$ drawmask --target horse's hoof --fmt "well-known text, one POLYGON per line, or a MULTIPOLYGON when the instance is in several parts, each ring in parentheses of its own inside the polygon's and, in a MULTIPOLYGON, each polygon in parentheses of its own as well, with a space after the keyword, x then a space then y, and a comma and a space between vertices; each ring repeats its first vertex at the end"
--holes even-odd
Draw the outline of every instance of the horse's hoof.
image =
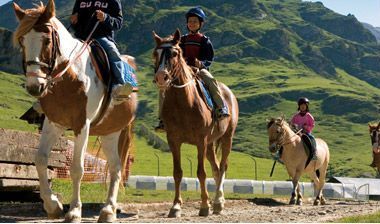
POLYGON ((116 219, 116 211, 113 211, 108 205, 101 210, 98 220, 99 223, 110 223, 115 221, 116 219))
POLYGON ((224 207, 224 204, 220 203, 216 204, 214 204, 213 207, 213 214, 217 214, 216 215, 220 214, 224 207))
POLYGON ((323 196, 321 199, 321 205, 326 205, 326 200, 323 196))
POLYGON ((173 208, 171 208, 169 213, 168 216, 170 218, 177 218, 181 217, 181 209, 173 208))
POLYGON ((303 205, 303 201, 301 200, 297 200, 297 205, 302 206, 303 205))
POLYGON ((291 199, 289 202, 289 205, 295 205, 296 204, 296 200, 295 199, 291 199))
POLYGON ((66 223, 80 223, 81 221, 81 217, 76 216, 66 215, 64 221, 66 223))
POLYGON ((199 212, 199 216, 206 217, 209 215, 209 208, 208 207, 206 208, 201 208, 199 212))
POLYGON ((101 213, 99 217, 97 222, 100 223, 111 223, 115 221, 116 219, 116 214, 105 213, 101 213))
POLYGON ((54 211, 50 213, 46 214, 48 215, 48 219, 58 219, 62 217, 63 213, 63 208, 62 204, 58 203, 58 204, 54 211))
POLYGON ((316 199, 313 204, 315 206, 321 205, 320 204, 320 200, 318 199, 316 199))

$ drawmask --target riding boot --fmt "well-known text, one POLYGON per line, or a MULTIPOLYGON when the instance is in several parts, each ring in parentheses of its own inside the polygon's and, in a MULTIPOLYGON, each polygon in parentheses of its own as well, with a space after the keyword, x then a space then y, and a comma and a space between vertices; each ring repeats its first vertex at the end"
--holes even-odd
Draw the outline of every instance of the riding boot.
POLYGON ((228 109, 225 105, 222 96, 218 83, 214 77, 210 74, 210 72, 205 69, 201 69, 199 73, 199 75, 206 85, 209 90, 212 97, 216 105, 216 114, 218 119, 223 119, 229 116, 228 109))
POLYGON ((159 123, 158 124, 155 128, 154 130, 157 132, 165 132, 165 127, 163 122, 160 118, 159 120, 159 123))

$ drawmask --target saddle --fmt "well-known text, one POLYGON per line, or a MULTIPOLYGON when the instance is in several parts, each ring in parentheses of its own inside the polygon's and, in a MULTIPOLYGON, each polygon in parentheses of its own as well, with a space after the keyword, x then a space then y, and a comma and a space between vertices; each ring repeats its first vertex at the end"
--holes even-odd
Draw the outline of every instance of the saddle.
POLYGON ((94 39, 95 40, 92 40, 90 44, 91 50, 91 59, 95 67, 96 73, 99 79, 108 87, 110 83, 112 77, 111 73, 110 64, 107 55, 105 51, 98 42, 94 39))
POLYGON ((306 153, 308 157, 306 162, 305 167, 306 168, 311 161, 317 159, 312 157, 317 153, 315 153, 316 149, 316 143, 314 138, 310 138, 308 135, 304 134, 302 134, 301 137, 306 153))

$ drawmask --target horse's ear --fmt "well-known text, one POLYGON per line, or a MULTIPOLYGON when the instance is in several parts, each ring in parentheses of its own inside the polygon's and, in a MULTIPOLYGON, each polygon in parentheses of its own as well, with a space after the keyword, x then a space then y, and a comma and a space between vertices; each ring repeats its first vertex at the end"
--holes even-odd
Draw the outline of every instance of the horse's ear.
POLYGON ((16 16, 19 22, 20 21, 21 21, 25 15, 25 11, 22 9, 21 8, 19 5, 14 2, 13 1, 13 6, 16 16))
POLYGON ((45 10, 43 14, 42 14, 40 18, 42 19, 40 20, 46 20, 46 22, 51 19, 51 18, 55 16, 55 5, 54 0, 49 0, 45 8, 45 10))
POLYGON ((154 32, 156 31, 152 31, 152 34, 157 46, 161 44, 161 38, 154 32))
POLYGON ((181 35, 180 30, 177 28, 173 36, 174 36, 173 41, 174 44, 176 44, 180 41, 181 35))

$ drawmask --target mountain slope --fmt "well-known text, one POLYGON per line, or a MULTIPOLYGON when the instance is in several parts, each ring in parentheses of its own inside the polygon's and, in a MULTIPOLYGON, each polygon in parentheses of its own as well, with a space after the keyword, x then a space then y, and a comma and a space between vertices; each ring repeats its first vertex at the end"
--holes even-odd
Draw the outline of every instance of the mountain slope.
MULTIPOLYGON (((367 163, 370 163, 371 155, 366 123, 378 119, 378 103, 380 99, 380 48, 374 36, 352 16, 342 16, 326 8, 320 3, 303 2, 299 0, 203 0, 157 0, 153 1, 143 0, 121 0, 124 7, 124 25, 122 30, 117 33, 117 41, 122 51, 136 56, 140 65, 140 105, 138 115, 140 121, 152 126, 156 123, 157 91, 151 82, 153 72, 151 68, 151 51, 154 45, 151 35, 152 30, 163 36, 172 34, 178 26, 185 33, 184 14, 191 6, 200 5, 204 8, 208 17, 204 30, 213 42, 216 53, 215 61, 212 66, 211 71, 219 80, 227 83, 239 99, 240 119, 234 143, 234 150, 242 151, 256 156, 269 157, 267 149, 268 139, 266 132, 266 118, 283 114, 288 118, 295 112, 297 99, 301 96, 309 97, 311 101, 311 110, 317 121, 314 134, 326 140, 330 147, 332 155, 331 172, 336 175, 346 175, 355 176, 372 175, 367 163)), ((64 1, 57 1, 58 15, 62 17, 66 24, 74 0, 64 1)), ((8 21, 0 14, 0 26, 4 26, 8 21)), ((11 11, 10 4, 0 7, 0 10, 11 11)), ((19 0, 20 5, 29 4, 30 0, 19 0)), ((14 30, 15 24, 8 28, 14 30)))

